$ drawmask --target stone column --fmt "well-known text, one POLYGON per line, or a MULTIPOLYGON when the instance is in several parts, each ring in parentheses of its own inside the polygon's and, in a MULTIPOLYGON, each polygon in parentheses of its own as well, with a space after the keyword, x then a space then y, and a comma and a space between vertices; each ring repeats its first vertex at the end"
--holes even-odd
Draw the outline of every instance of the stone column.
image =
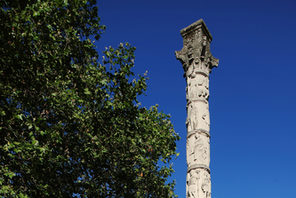
POLYGON ((186 156, 187 160, 186 198, 211 198, 211 185, 210 170, 209 166, 210 162, 210 125, 209 106, 208 102, 209 96, 209 75, 213 67, 218 67, 218 59, 213 57, 210 51, 210 42, 212 41, 212 37, 203 20, 201 19, 180 31, 183 38, 183 47, 181 51, 175 51, 176 58, 182 63, 187 84, 186 90, 187 108, 187 117, 186 121, 187 131, 186 156))

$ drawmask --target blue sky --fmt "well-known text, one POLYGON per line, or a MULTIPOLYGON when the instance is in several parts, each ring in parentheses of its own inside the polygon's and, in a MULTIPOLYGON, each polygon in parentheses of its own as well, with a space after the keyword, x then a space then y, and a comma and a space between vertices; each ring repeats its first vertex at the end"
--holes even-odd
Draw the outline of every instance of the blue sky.
POLYGON ((213 70, 210 77, 211 153, 212 198, 296 198, 296 71, 296 0, 244 0, 240 1, 228 0, 157 0, 144 1, 134 0, 105 0, 98 3, 100 16, 107 29, 101 40, 97 44, 99 49, 110 45, 115 47, 121 42, 129 42, 136 48, 135 73, 144 73, 147 69, 149 78, 147 96, 141 98, 142 104, 148 107, 155 104, 159 104, 161 111, 171 115, 175 130, 179 133, 182 139, 177 143, 177 148, 180 155, 174 162, 175 173, 172 178, 176 180, 176 192, 181 198, 185 196, 186 164, 185 148, 186 138, 186 129, 185 124, 186 114, 185 83, 182 66, 175 58, 174 51, 182 49, 182 38, 179 31, 199 19, 203 18, 213 36, 211 47, 212 54, 221 61, 218 68, 213 70))

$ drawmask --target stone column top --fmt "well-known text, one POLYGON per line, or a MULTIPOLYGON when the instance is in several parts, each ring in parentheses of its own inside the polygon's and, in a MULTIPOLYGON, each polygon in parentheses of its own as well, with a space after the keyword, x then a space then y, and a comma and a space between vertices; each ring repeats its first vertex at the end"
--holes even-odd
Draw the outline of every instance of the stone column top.
POLYGON ((194 77, 195 74, 199 73, 208 76, 211 72, 212 68, 218 66, 219 60, 212 55, 210 51, 210 44, 212 40, 212 37, 210 33, 203 20, 204 19, 199 19, 199 20, 185 28, 180 31, 183 38, 183 48, 179 51, 175 51, 176 58, 182 63, 184 70, 184 77, 190 77, 190 76, 194 77))
POLYGON ((210 41, 212 41, 212 36, 207 27, 203 19, 199 19, 199 20, 184 28, 180 31, 180 32, 182 36, 183 37, 192 32, 196 31, 196 30, 201 28, 206 36, 207 36, 210 41))

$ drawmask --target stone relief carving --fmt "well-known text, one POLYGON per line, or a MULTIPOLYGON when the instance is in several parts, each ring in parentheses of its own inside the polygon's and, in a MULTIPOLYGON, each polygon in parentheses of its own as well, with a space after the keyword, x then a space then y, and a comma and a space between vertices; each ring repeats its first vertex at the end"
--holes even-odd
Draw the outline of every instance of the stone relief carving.
POLYGON ((201 185, 201 190, 202 194, 201 198, 210 198, 211 196, 211 180, 210 175, 209 173, 205 171, 203 174, 203 177, 201 185))
POLYGON ((204 131, 209 131, 210 129, 210 121, 209 108, 208 104, 201 103, 199 106, 198 110, 199 112, 200 117, 198 119, 199 125, 199 129, 206 130, 204 131))
POLYGON ((190 102, 187 106, 187 117, 186 121, 187 131, 190 132, 196 130, 203 130, 208 132, 210 129, 210 120, 208 104, 207 103, 199 102, 190 102))
POLYGON ((188 132, 189 131, 196 130, 198 127, 198 109, 196 105, 197 104, 192 103, 188 105, 187 110, 188 114, 187 112, 187 117, 186 122, 188 132))
POLYGON ((187 140, 187 146, 186 144, 187 150, 187 161, 188 167, 195 165, 203 165, 207 167, 209 166, 210 160, 210 154, 209 139, 207 136, 196 133, 195 134, 190 136, 187 140))
POLYGON ((194 32, 189 33, 183 36, 183 47, 181 51, 176 51, 175 53, 178 60, 182 63, 185 74, 185 76, 189 77, 192 76, 194 77, 194 71, 196 68, 201 69, 208 70, 207 73, 210 73, 211 69, 214 67, 218 66, 218 59, 214 58, 210 51, 210 41, 209 39, 202 30, 203 29, 199 29, 194 32))
POLYGON ((187 80, 187 85, 186 96, 187 100, 194 100, 201 99, 208 100, 209 96, 209 81, 208 77, 200 74, 198 76, 197 74, 194 78, 192 77, 188 77, 187 80))
POLYGON ((199 193, 200 173, 198 170, 191 170, 187 175, 187 183, 186 187, 187 195, 188 198, 199 198, 199 193))
POLYGON ((209 172, 203 169, 193 169, 195 170, 190 170, 188 174, 187 172, 186 185, 186 190, 187 198, 210 198, 211 196, 211 180, 209 172))

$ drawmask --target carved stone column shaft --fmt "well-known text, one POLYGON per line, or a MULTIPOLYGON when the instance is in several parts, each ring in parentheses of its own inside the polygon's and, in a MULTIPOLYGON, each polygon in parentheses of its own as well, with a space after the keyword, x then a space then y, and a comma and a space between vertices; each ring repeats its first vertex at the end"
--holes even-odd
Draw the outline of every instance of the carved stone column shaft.
POLYGON ((201 19, 180 31, 183 38, 183 47, 181 51, 175 51, 176 57, 182 63, 187 85, 186 89, 187 111, 187 118, 186 120, 187 132, 186 155, 187 161, 186 198, 210 198, 211 194, 210 161, 210 120, 208 98, 209 100, 209 75, 213 67, 218 67, 218 59, 213 57, 210 51, 210 42, 212 41, 212 37, 203 20, 201 19))

